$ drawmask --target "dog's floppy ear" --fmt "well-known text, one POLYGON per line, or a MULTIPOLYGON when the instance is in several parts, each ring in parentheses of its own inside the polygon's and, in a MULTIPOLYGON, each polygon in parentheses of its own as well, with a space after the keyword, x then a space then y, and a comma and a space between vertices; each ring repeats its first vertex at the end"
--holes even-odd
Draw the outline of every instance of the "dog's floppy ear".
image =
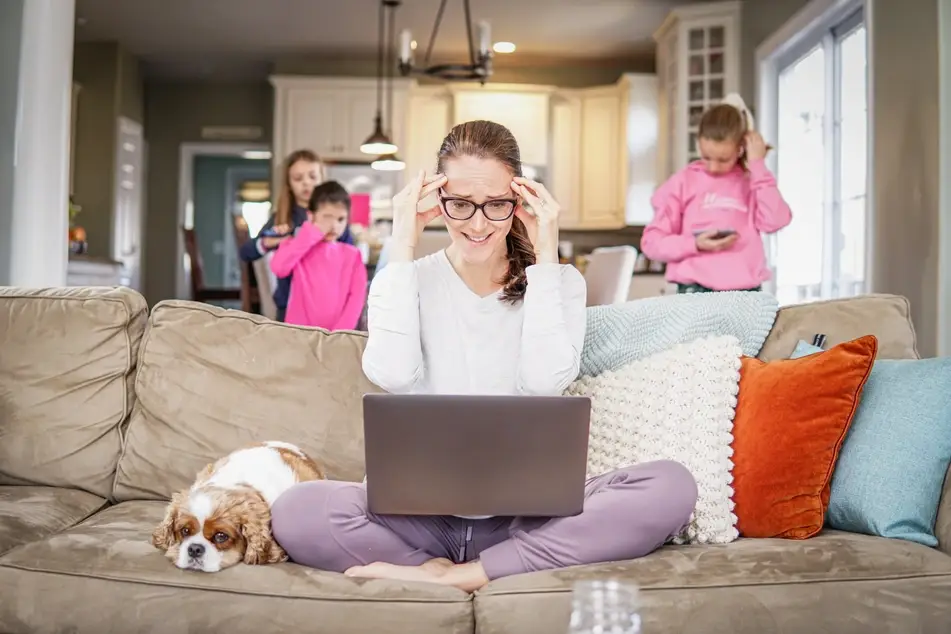
POLYGON ((178 517, 183 498, 180 493, 175 493, 166 510, 165 516, 163 520, 152 533, 151 542, 153 546, 161 550, 167 550, 176 543, 176 537, 174 527, 178 517))
POLYGON ((244 559, 245 564, 253 565, 279 563, 287 560, 287 554, 277 543, 274 539, 270 529, 271 516, 269 506, 257 492, 249 493, 241 508, 241 532, 246 541, 246 547, 244 559))

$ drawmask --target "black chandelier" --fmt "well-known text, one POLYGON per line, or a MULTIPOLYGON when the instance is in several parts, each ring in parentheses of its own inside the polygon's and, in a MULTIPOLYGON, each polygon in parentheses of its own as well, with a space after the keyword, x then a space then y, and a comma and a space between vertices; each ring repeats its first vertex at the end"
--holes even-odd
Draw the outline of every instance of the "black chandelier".
POLYGON ((448 0, 441 0, 422 66, 418 67, 414 64, 411 32, 407 29, 403 30, 400 36, 399 69, 403 76, 414 74, 449 80, 477 80, 484 84, 492 73, 492 46, 490 25, 484 21, 478 22, 478 34, 473 33, 470 5, 469 0, 463 0, 467 41, 469 53, 469 63, 445 64, 431 65, 431 56, 448 0), (475 42, 476 36, 478 40, 478 50, 475 42))

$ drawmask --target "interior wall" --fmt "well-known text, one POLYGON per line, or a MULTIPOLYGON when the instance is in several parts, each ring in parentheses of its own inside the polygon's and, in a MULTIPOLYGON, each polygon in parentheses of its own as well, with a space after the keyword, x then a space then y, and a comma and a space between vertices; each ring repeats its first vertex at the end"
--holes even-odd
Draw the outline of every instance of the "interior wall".
POLYGON ((939 33, 940 119, 940 182, 945 184, 941 189, 939 204, 939 215, 940 237, 938 281, 939 285, 938 338, 938 355, 951 356, 951 185, 951 115, 951 3, 939 3, 938 14, 939 33))
POLYGON ((939 113, 938 4, 935 0, 908 0, 900 4, 891 0, 869 0, 871 75, 871 100, 873 171, 869 179, 873 201, 873 234, 872 291, 905 295, 910 300, 921 356, 937 355, 940 232, 939 113))
POLYGON ((741 9, 741 52, 740 75, 740 92, 747 104, 756 104, 756 92, 757 94, 755 59, 756 50, 764 41, 781 27, 811 0, 744 0, 741 9))
POLYGON ((11 263, 9 255, 12 251, 11 238, 13 234, 13 191, 15 176, 15 148, 20 55, 24 0, 4 0, 0 5, 0 285, 9 284, 11 272, 11 263))
POLYGON ((176 296, 178 243, 180 231, 178 224, 178 191, 180 148, 183 143, 202 142, 201 129, 205 126, 261 126, 264 136, 252 142, 268 144, 271 139, 273 99, 271 86, 264 82, 232 84, 147 82, 145 90, 145 128, 149 143, 146 231, 147 241, 144 291, 150 304, 176 296))

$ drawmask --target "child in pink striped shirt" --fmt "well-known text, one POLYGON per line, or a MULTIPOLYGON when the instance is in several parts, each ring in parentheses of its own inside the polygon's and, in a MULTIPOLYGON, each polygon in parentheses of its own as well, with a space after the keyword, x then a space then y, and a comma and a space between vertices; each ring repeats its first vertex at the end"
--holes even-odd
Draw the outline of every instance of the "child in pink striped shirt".
POLYGON ((328 330, 348 330, 356 327, 365 306, 367 285, 367 271, 357 247, 337 241, 347 228, 351 202, 346 189, 336 181, 327 181, 314 188, 309 205, 308 220, 297 229, 292 237, 283 241, 275 252, 270 263, 271 269, 278 278, 293 275, 285 320, 286 323, 324 328, 328 330))

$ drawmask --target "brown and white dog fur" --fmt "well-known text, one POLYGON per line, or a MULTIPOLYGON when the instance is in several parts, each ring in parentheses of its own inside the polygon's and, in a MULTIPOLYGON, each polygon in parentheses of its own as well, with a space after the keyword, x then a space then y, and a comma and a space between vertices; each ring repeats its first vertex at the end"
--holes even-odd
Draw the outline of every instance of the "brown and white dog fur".
POLYGON ((163 521, 153 533, 151 542, 180 569, 215 572, 239 563, 254 564, 278 563, 287 560, 287 555, 271 536, 271 505, 283 492, 298 482, 325 479, 323 470, 298 447, 288 443, 270 441, 237 450, 209 465, 199 473, 195 482, 189 489, 176 493, 172 498, 163 521))

